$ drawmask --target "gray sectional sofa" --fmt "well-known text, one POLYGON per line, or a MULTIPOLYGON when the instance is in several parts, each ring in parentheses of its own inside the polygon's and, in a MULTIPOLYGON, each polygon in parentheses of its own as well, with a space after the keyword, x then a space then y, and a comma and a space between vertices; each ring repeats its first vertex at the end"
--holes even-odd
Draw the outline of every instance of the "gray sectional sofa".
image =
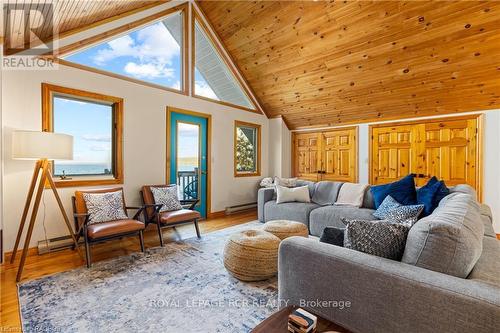
POLYGON ((302 180, 297 180, 297 186, 308 186, 312 203, 298 203, 296 202, 277 204, 275 198, 275 192, 274 188, 265 188, 259 189, 258 196, 258 217, 259 221, 264 222, 281 219, 291 220, 301 222, 307 225, 311 235, 319 237, 326 226, 332 226, 343 227, 341 220, 343 217, 350 218, 373 219, 374 205, 373 198, 369 190, 366 191, 362 207, 358 208, 343 206, 333 206, 336 200, 341 187, 344 183, 324 181, 316 183, 302 180))
MULTIPOLYGON (((279 251, 279 294, 281 306, 293 304, 306 308, 355 332, 497 332, 500 326, 500 242, 496 239, 492 224, 492 216, 489 207, 478 203, 473 189, 464 184, 451 189, 451 194, 443 199, 433 214, 418 221, 410 231, 402 261, 395 261, 332 245, 319 242, 317 238, 290 237, 281 243, 279 251)), ((340 216, 372 218, 373 204, 370 193, 365 194, 365 202, 362 208, 348 208, 329 205, 292 203, 276 205, 269 189, 259 191, 259 218, 262 222, 279 218, 294 219, 308 225, 311 234, 319 237, 325 225, 340 226, 340 216)), ((309 183, 312 197, 315 189, 323 190, 327 187, 309 183)))

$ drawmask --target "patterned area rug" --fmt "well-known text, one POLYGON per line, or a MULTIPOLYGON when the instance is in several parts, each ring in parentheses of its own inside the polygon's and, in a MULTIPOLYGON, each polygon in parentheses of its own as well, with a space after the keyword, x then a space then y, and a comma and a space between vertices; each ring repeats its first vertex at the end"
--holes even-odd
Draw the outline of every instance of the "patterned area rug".
POLYGON ((204 235, 200 240, 194 238, 156 248, 148 249, 145 254, 139 253, 95 263, 91 269, 80 268, 20 284, 18 290, 23 332, 170 332, 174 333, 195 332, 248 332, 277 309, 277 279, 253 283, 242 282, 229 275, 223 266, 222 255, 226 239, 234 232, 263 226, 258 222, 252 222, 204 235))

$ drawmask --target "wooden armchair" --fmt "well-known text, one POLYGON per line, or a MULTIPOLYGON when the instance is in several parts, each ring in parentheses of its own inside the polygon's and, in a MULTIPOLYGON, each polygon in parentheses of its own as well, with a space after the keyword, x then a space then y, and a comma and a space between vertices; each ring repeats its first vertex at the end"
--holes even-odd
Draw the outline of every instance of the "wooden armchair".
POLYGON ((162 205, 160 204, 156 204, 150 187, 164 187, 177 186, 175 185, 146 185, 142 187, 141 194, 144 204, 145 209, 143 210, 144 218, 146 225, 153 223, 157 225, 158 233, 160 241, 160 245, 163 246, 163 241, 162 228, 174 227, 181 224, 194 223, 196 231, 197 237, 201 238, 199 228, 198 221, 201 217, 200 213, 193 209, 199 200, 179 200, 184 209, 170 211, 160 212, 162 205))
POLYGON ((76 191, 72 199, 75 225, 77 232, 76 234, 77 240, 83 235, 85 242, 87 268, 91 268, 91 245, 95 243, 102 242, 112 239, 135 235, 139 236, 141 251, 144 252, 144 246, 143 231, 145 228, 145 224, 139 220, 139 218, 145 207, 129 207, 125 206, 125 201, 123 198, 124 210, 128 216, 127 210, 137 210, 136 214, 130 219, 123 219, 89 224, 89 216, 86 204, 82 194, 87 193, 100 194, 113 192, 122 191, 122 188, 87 191, 76 191))

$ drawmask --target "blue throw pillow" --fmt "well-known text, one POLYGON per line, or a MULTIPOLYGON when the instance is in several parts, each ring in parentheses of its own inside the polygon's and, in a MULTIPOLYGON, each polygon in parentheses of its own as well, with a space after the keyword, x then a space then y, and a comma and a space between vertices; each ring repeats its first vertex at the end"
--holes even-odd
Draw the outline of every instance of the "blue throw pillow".
POLYGON ((392 183, 381 185, 371 187, 371 191, 373 195, 374 199, 375 207, 377 209, 388 195, 391 195, 395 200, 403 205, 412 205, 417 204, 416 193, 414 178, 415 174, 411 174, 398 181, 392 183))
POLYGON ((431 214, 439 204, 440 200, 449 194, 449 190, 446 186, 443 181, 439 181, 435 176, 428 180, 426 185, 417 190, 417 199, 418 203, 424 205, 424 210, 422 216, 427 216, 431 214))
POLYGON ((402 206, 402 205, 389 195, 384 199, 384 200, 380 206, 378 208, 372 215, 379 219, 384 219, 388 213, 392 210, 393 210, 402 206))

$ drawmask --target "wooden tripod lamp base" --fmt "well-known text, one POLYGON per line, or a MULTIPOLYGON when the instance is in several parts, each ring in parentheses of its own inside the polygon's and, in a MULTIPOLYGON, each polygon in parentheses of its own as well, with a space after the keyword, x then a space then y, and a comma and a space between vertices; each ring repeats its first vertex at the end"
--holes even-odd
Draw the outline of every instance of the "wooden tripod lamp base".
POLYGON ((30 209, 31 203, 34 196, 34 203, 31 214, 17 274, 16 281, 20 282, 32 235, 44 188, 48 184, 52 191, 56 199, 57 203, 69 232, 73 240, 75 248, 79 253, 82 256, 78 247, 78 243, 71 226, 70 221, 62 203, 51 174, 49 159, 72 159, 73 153, 73 137, 68 135, 48 132, 20 131, 13 132, 13 159, 37 159, 34 170, 15 243, 10 262, 14 263, 15 258, 30 209))

